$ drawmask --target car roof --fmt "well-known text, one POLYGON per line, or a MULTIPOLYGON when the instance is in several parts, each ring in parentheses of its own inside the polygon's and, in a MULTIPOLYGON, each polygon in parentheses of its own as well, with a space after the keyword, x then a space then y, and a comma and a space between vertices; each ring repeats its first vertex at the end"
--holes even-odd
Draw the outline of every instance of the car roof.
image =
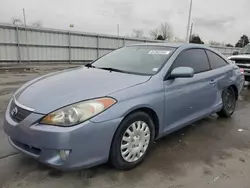
POLYGON ((131 46, 160 46, 167 47, 180 48, 178 47, 187 48, 193 47, 204 48, 209 48, 208 46, 200 44, 184 43, 144 43, 142 44, 138 44, 128 45, 131 46))

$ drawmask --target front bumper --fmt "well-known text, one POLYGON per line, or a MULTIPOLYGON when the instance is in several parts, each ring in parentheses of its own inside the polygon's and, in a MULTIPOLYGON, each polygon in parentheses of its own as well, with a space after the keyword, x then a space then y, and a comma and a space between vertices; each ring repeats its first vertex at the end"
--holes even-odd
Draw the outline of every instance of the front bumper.
POLYGON ((44 116, 40 114, 32 113, 20 123, 15 123, 9 115, 10 105, 9 105, 5 114, 4 129, 9 137, 9 141, 12 146, 24 153, 37 159, 41 162, 58 169, 65 170, 88 168, 108 161, 110 148, 113 136, 122 119, 120 118, 108 121, 98 123, 94 123, 90 121, 85 122, 76 126, 70 127, 61 127, 42 125, 33 122, 36 122, 44 116), (62 160, 59 154, 59 150, 69 150, 70 154, 66 160, 62 160))

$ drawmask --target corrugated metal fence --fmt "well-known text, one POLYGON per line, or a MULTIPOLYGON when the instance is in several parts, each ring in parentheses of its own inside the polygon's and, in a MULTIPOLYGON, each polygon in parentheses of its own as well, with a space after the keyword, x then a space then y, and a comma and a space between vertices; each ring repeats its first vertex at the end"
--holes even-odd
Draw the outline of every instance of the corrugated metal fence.
MULTIPOLYGON (((69 31, 27 27, 26 29, 21 26, 8 25, 4 24, 0 24, 0 63, 21 63, 30 62, 34 63, 45 62, 71 63, 82 62, 89 62, 113 50, 126 45, 149 42, 147 43, 158 42, 160 41, 120 37, 108 35, 69 31)), ((224 47, 214 47, 222 53, 227 56, 240 49, 224 47)))
POLYGON ((233 52, 238 51, 239 52, 242 48, 231 47, 221 46, 209 46, 215 49, 227 57, 233 55, 233 52))

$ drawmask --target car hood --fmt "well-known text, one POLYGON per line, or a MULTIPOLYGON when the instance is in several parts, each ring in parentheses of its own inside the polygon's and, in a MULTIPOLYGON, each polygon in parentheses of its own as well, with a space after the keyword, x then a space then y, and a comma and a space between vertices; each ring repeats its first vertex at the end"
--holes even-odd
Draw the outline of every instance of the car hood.
POLYGON ((227 59, 232 60, 250 60, 250 54, 241 54, 243 55, 237 55, 231 56, 227 59))
POLYGON ((105 70, 89 68, 82 67, 84 68, 80 68, 58 72, 43 76, 29 82, 24 85, 18 90, 14 96, 19 103, 30 108, 35 109, 35 112, 45 114, 67 105, 81 101, 89 99, 107 96, 113 93, 124 89, 130 87, 143 83, 150 79, 150 76, 135 75, 109 71, 105 70))

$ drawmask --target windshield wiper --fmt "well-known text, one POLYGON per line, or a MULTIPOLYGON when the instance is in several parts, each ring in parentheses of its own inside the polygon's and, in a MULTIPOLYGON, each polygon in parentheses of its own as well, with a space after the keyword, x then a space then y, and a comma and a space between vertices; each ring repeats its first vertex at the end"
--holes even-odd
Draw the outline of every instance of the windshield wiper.
POLYGON ((90 68, 95 68, 95 66, 94 66, 90 63, 88 63, 84 66, 90 68))
POLYGON ((107 67, 96 67, 96 68, 110 71, 119 72, 123 73, 126 72, 119 69, 107 67))

